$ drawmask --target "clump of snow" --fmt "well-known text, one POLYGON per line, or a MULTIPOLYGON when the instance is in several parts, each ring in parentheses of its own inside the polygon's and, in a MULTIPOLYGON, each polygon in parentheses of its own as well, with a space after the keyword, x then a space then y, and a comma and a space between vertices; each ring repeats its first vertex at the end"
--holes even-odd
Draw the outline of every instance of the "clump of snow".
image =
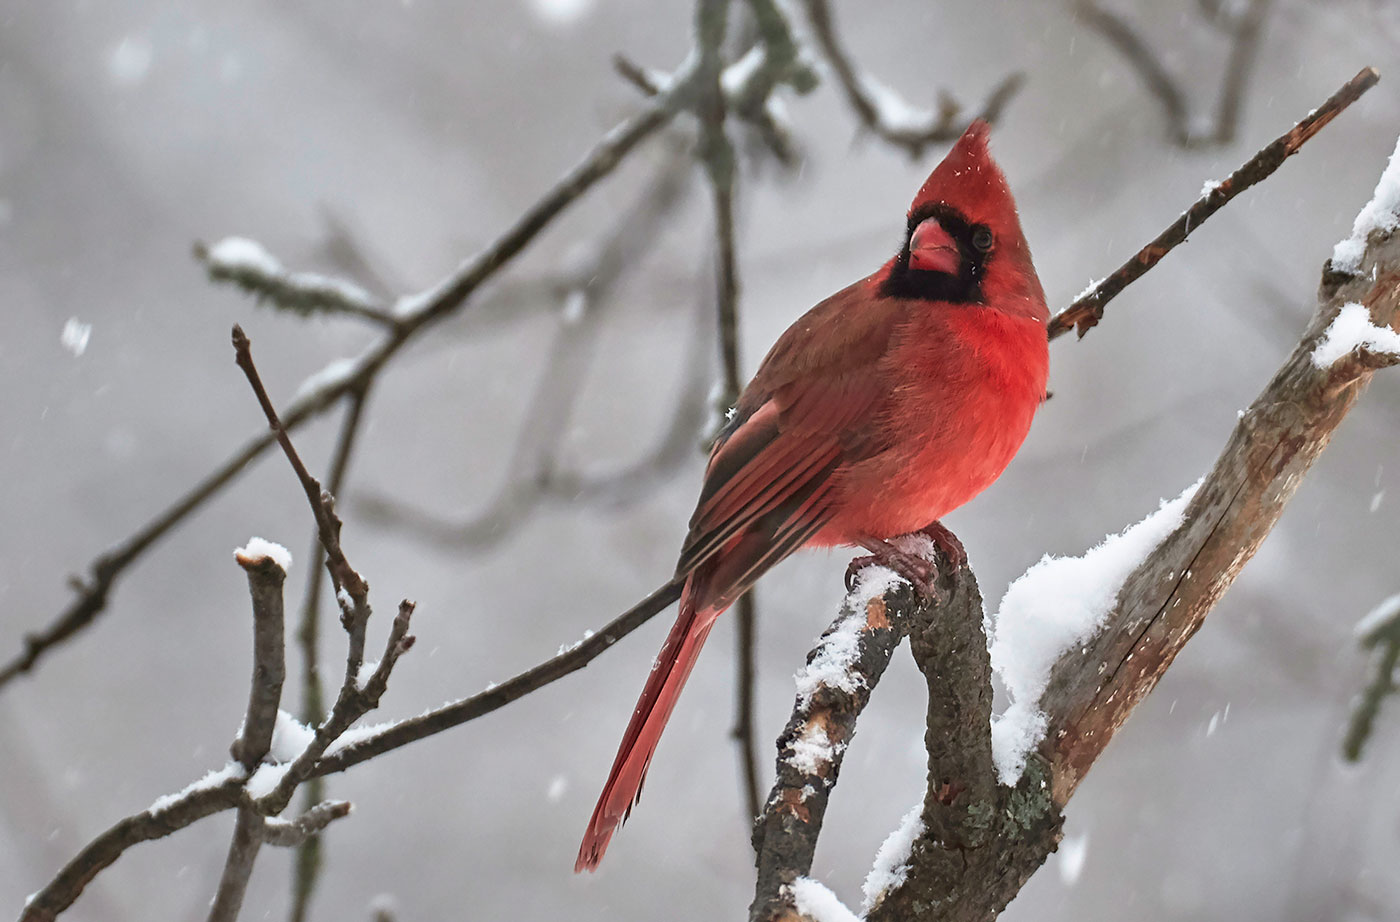
MULTIPOLYGON (((865 605, 852 603, 849 611, 821 641, 812 660, 795 674, 795 680, 800 708, 806 710, 818 688, 825 686, 851 693, 858 690, 863 680, 851 668, 858 658, 860 633, 866 622, 865 605)), ((884 568, 870 567, 860 573, 857 592, 868 582, 880 582, 884 574, 897 579, 892 572, 884 568), (869 579, 865 576, 876 571, 883 571, 869 579)), ((883 595, 882 591, 874 593, 874 598, 883 595)))
POLYGON ((1090 296, 1105 279, 1101 278, 1095 280, 1091 280, 1087 286, 1075 297, 1074 301, 1076 302, 1090 296))
POLYGON ((1365 641, 1378 633, 1400 618, 1400 592, 1383 600, 1365 616, 1356 623, 1353 630, 1356 637, 1365 641))
POLYGON ((1312 364, 1319 369, 1327 369, 1341 358, 1363 347, 1375 352, 1387 353, 1400 358, 1400 335, 1391 329, 1374 325, 1369 310, 1362 304, 1351 301, 1342 307, 1311 354, 1312 364))
POLYGON ((212 770, 199 779, 177 792, 159 797, 148 807, 146 812, 153 815, 161 813, 195 792, 219 787, 229 780, 246 778, 246 771, 239 762, 230 761, 221 769, 212 770))
POLYGON ((1067 836, 1061 843, 1058 849, 1058 867, 1061 880, 1068 887, 1074 886, 1081 876, 1086 859, 1089 836, 1085 833, 1077 836, 1067 836))
POLYGON ((1051 669, 1063 653, 1090 640, 1100 629, 1128 575, 1182 523, 1185 507, 1200 485, 1200 480, 1171 501, 1163 501, 1157 511, 1118 534, 1109 536, 1081 557, 1058 558, 1047 555, 1009 586, 998 608, 990 651, 992 665, 1008 692, 1011 704, 1002 715, 993 718, 992 733, 994 759, 1002 784, 1013 785, 1019 780, 1029 753, 1043 738, 1047 721, 1039 700, 1049 681, 1051 669))
POLYGON ((914 134, 926 132, 938 121, 932 112, 911 105, 894 90, 882 82, 867 75, 859 75, 858 79, 862 92, 875 108, 877 121, 889 130, 914 134))
POLYGON ((209 265, 231 272, 254 272, 265 275, 274 276, 282 274, 283 268, 279 261, 268 252, 261 244, 248 238, 236 237, 228 237, 218 242, 208 249, 206 260, 209 265))
POLYGON ((580 648, 584 642, 594 636, 595 631, 591 629, 586 629, 580 639, 571 643, 561 644, 557 651, 556 656, 561 656, 580 648))
POLYGON ((240 558, 254 560, 261 558, 269 558, 283 570, 284 574, 289 572, 293 562, 291 553, 283 546, 266 540, 260 537, 251 537, 244 546, 235 550, 235 559, 240 558))
POLYGON ((1354 274, 1359 272, 1369 234, 1375 231, 1394 231, 1400 224, 1400 139, 1378 182, 1371 199, 1356 216, 1350 236, 1335 245, 1331 262, 1334 271, 1354 274))
POLYGON ((364 689, 370 681, 374 673, 379 668, 379 660, 373 661, 363 661, 357 673, 356 684, 360 689, 364 689))
POLYGON ((807 775, 819 774, 820 767, 831 765, 835 759, 836 751, 824 727, 815 723, 808 725, 802 736, 792 742, 792 753, 787 760, 788 764, 807 775))
POLYGON ((579 20, 593 8, 593 0, 528 0, 528 6, 538 19, 550 25, 569 25, 579 20))
POLYGON ((275 762, 291 762, 301 755, 313 741, 315 737, 315 729, 302 723, 286 711, 278 709, 268 756, 275 762))
POLYGON ((87 348, 92 330, 92 325, 81 322, 75 317, 70 317, 65 323, 60 335, 60 344, 76 357, 82 355, 87 348))
POLYGON ((798 877, 790 886, 796 910, 803 916, 816 922, 860 922, 859 917, 843 904, 839 898, 821 882, 809 877, 798 877))
POLYGON ((1209 195, 1222 185, 1222 181, 1216 180, 1206 180, 1201 187, 1200 197, 1205 197, 1209 195))
POLYGON ((298 387, 294 395, 294 400, 300 400, 313 394, 339 386, 359 371, 361 360, 357 358, 340 358, 332 361, 323 368, 304 379, 298 387))
POLYGON ((279 784, 291 766, 290 762, 283 763, 262 763, 244 785, 249 796, 255 799, 260 799, 271 793, 279 784))
POLYGON ((863 884, 863 898, 862 913, 868 913, 887 892, 903 883, 907 876, 908 862, 914 843, 923 833, 925 828, 921 817, 923 805, 919 802, 903 818, 900 824, 885 840, 877 852, 874 863, 863 884))

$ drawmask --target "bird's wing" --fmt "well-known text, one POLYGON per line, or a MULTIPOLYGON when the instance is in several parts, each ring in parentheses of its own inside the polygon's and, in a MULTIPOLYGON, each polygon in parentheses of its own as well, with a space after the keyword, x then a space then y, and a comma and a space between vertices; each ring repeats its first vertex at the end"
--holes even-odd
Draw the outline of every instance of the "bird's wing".
POLYGON ((778 340, 738 403, 736 416, 714 447, 677 571, 689 572, 727 548, 711 580, 715 597, 736 595, 766 569, 807 541, 828 522, 833 512, 833 475, 844 465, 882 450, 879 421, 890 392, 882 363, 902 315, 899 306, 873 296, 866 283, 859 283, 814 307, 778 340))

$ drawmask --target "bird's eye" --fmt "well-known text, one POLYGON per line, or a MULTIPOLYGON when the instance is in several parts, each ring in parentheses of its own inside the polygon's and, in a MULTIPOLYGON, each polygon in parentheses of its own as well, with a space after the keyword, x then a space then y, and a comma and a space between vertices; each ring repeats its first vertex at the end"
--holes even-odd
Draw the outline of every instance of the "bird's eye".
POLYGON ((974 232, 972 238, 973 246, 980 252, 985 253, 991 249, 993 242, 993 236, 991 231, 985 227, 979 227, 974 232))

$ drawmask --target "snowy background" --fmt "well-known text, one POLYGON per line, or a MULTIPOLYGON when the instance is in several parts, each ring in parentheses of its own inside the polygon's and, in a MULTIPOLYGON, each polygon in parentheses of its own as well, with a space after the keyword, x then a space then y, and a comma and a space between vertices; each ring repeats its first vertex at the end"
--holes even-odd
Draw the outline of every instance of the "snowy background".
MULTIPOLYGON (((331 225, 345 226, 396 291, 425 287, 494 236, 635 103, 608 65, 615 50, 653 67, 673 67, 688 47, 689 4, 614 0, 252 4, 0 2, 0 521, 0 656, 68 602, 65 580, 219 463, 261 424, 227 342, 232 322, 246 326, 275 399, 333 359, 358 353, 374 334, 353 320, 299 322, 209 285, 189 255, 192 240, 250 235, 293 268, 329 270, 331 225)), ((1119 264, 1199 193, 1370 63, 1387 78, 1262 186, 1247 193, 1111 306, 1108 320, 1086 340, 1052 346, 1052 391, 1024 450, 996 487, 948 520, 966 544, 990 604, 1042 553, 1078 553, 1196 481, 1303 327, 1324 260, 1366 200, 1400 130, 1400 12, 1393 2, 1279 0, 1267 24, 1236 144, 1188 152, 1167 145, 1161 115, 1121 57, 1056 3, 872 0, 834 4, 855 57, 918 103, 945 86, 971 105, 1013 68, 1029 77, 995 134, 1053 309, 1119 264)), ((1006 919, 1382 920, 1400 914, 1400 709, 1389 707, 1361 766, 1343 766, 1337 755, 1349 701, 1364 679, 1351 624, 1398 588, 1400 375, 1382 372, 1235 588, 1089 776, 1069 810, 1066 844, 1010 908, 1006 919)), ((595 877, 570 873, 579 838, 666 620, 663 616, 587 669, 495 715, 330 779, 330 793, 357 805, 326 837, 328 863, 312 918, 366 919, 375 895, 391 894, 401 919, 740 919, 753 893, 732 743, 733 631, 716 630, 658 752, 642 803, 595 877)), ((556 318, 532 304, 517 322, 466 312, 401 357, 377 388, 344 502, 346 547, 385 614, 402 595, 418 600, 417 646, 397 671, 379 717, 407 716, 533 665, 651 590, 670 573, 703 467, 699 453, 662 488, 621 507, 551 505, 488 547, 464 553, 369 524, 355 501, 374 492, 464 519, 498 489, 556 318)), ((256 533, 294 550, 289 605, 304 585, 311 520, 286 463, 270 455, 152 551, 121 582, 99 623, 0 695, 0 912, 11 912, 97 831, 222 763, 248 694, 250 605, 231 551, 256 533)), ((808 158, 796 177, 745 176, 741 206, 742 342, 746 373, 802 309, 883 261, 897 243, 907 202, 942 150, 917 161, 864 141, 831 84, 790 107, 808 158)), ((708 209, 695 193, 624 288, 565 443, 567 460, 603 472, 644 454, 669 419, 694 303, 709 296, 708 209)), ((837 787, 814 873, 852 905, 877 848, 922 791, 922 681, 901 653, 875 695, 837 787)), ((231 813, 127 853, 66 916, 75 920, 202 919, 223 861, 231 813)), ((845 556, 812 552, 785 563, 760 584, 759 722, 766 777, 804 653, 836 611, 845 556)), ((1182 2, 1129 4, 1203 113, 1213 106, 1225 44, 1182 2)), ((658 155, 654 145, 559 223, 512 268, 509 279, 552 271, 631 201, 658 155)), ((289 856, 264 851, 242 917, 285 917, 289 856)), ((304 454, 321 466, 335 427, 325 420, 300 435, 304 454)), ((338 663, 342 638, 328 628, 324 656, 338 663)))

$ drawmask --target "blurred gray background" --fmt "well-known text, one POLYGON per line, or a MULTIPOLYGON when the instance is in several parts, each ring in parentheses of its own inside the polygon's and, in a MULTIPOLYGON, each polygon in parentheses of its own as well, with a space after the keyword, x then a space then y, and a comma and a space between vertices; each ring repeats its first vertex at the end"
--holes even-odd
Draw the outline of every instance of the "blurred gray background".
MULTIPOLYGON (((259 429, 257 409, 231 360, 229 325, 246 326, 275 400, 333 358, 357 354, 375 334, 356 321, 290 319, 208 283, 189 255, 192 240, 251 235, 294 268, 336 270, 327 241, 344 231, 395 291, 426 287, 488 241, 636 104, 608 63, 615 50, 653 67, 674 67, 689 46, 690 4, 616 0, 248 4, 2 0, 0 7, 0 595, 0 656, 67 603, 66 577, 141 524, 259 429), (81 356, 59 343, 69 317, 93 327, 81 356)), ((994 133, 1053 309, 1114 268, 1199 194, 1369 63, 1387 78, 1263 185, 1245 194, 1117 301, 1091 337, 1052 346, 1053 393, 1020 456, 996 487, 948 520, 965 542, 990 604, 1042 553, 1075 554, 1194 482, 1302 330, 1324 260, 1367 198, 1400 132, 1400 11, 1393 2, 1278 0, 1265 26, 1236 142, 1190 152, 1169 144, 1160 112, 1124 59, 1060 3, 871 0, 834 5, 844 38, 863 66, 921 105, 943 86, 971 105, 1012 69, 1029 78, 994 133)), ((1360 766, 1339 761, 1339 736, 1367 664, 1349 632, 1357 617, 1398 589, 1400 374, 1381 372, 1255 560, 1073 799, 1065 833, 1084 858, 1079 874, 1054 856, 1009 909, 1007 919, 1391 919, 1400 915, 1400 708, 1389 707, 1360 766)), ((357 805, 326 837, 327 865, 312 918, 367 919, 372 898, 390 894, 402 919, 739 919, 752 896, 751 860, 732 743, 733 632, 716 630, 656 756, 643 801, 595 877, 570 873, 578 840, 668 616, 663 616, 580 673, 489 717, 330 779, 330 793, 357 805)), ((499 490, 557 319, 557 302, 525 299, 510 310, 468 310, 421 341, 380 380, 344 495, 345 545, 385 613, 404 595, 418 601, 417 646, 398 668, 378 719, 414 714, 533 665, 649 592, 670 573, 703 467, 699 450, 659 488, 620 504, 550 504, 489 545, 464 552, 367 520, 357 499, 374 494, 464 520, 499 490)), ((287 587, 291 607, 303 587, 312 520, 286 463, 270 455, 146 556, 120 584, 102 620, 0 695, 0 906, 8 914, 100 829, 222 763, 246 701, 251 623, 245 582, 230 553, 253 534, 286 544, 298 558, 287 587)), ((741 338, 746 375, 780 331, 813 302, 877 266, 897 245, 907 202, 943 149, 914 161, 858 133, 831 81, 789 106, 807 157, 796 175, 745 172, 740 203, 741 338)), ((603 473, 644 455, 671 418, 686 350, 700 348, 690 316, 711 298, 709 210, 699 184, 618 293, 563 446, 566 463, 603 473)), ((814 872, 853 906, 876 848, 922 791, 922 681, 902 653, 875 694, 838 784, 814 872)), ((72 920, 202 919, 225 856, 231 813, 126 855, 68 913, 72 920)), ((759 584, 759 721, 765 779, 793 698, 792 674, 837 607, 846 555, 818 551, 788 561, 759 584)), ((655 142, 559 222, 500 279, 499 290, 559 270, 624 211, 666 150, 655 142)), ((1204 116, 1213 107, 1226 46, 1189 1, 1116 5, 1143 28, 1204 116)), ((285 918, 289 855, 263 852, 242 918, 285 918)), ((304 454, 322 469, 335 427, 327 418, 299 435, 304 454)), ((323 654, 334 667, 344 654, 340 631, 327 628, 323 654)))

